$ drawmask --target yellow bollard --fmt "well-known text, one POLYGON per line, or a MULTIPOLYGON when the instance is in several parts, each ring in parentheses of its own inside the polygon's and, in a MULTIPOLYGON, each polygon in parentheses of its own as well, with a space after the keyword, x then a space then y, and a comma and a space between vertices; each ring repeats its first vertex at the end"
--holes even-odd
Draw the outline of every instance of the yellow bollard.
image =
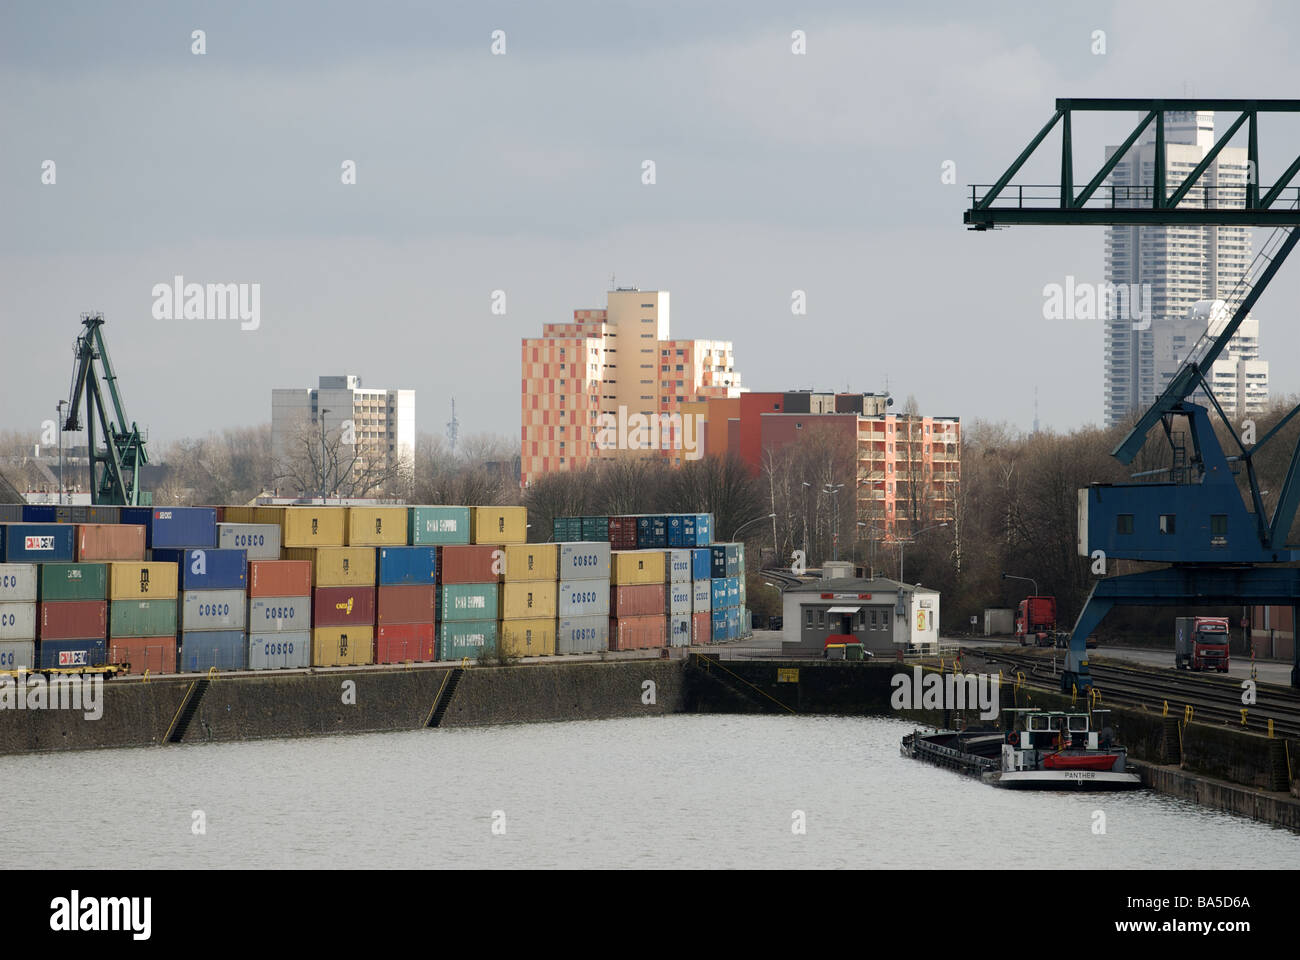
POLYGON ((1240 722, 1242 726, 1246 726, 1247 722, 1247 717, 1248 709, 1243 707, 1244 708, 1240 708, 1241 720, 1240 722))
POLYGON ((1274 722, 1273 718, 1269 718, 1267 724, 1267 735, 1270 739, 1274 738, 1274 722))
POLYGON ((1185 705, 1184 720, 1185 723, 1189 723, 1192 721, 1194 713, 1192 704, 1185 705))
POLYGON ((1169 714, 1169 704, 1166 699, 1163 703, 1162 717, 1167 717, 1169 714))

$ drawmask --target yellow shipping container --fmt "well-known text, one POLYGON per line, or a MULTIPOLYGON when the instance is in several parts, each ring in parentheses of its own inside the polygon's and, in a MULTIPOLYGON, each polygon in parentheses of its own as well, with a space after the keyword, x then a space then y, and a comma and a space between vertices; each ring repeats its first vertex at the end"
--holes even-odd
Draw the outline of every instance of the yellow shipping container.
POLYGON ((346 546, 403 546, 407 544, 408 530, 408 507, 351 507, 347 509, 346 530, 346 546))
POLYGON ((527 511, 524 506, 516 507, 472 507, 472 544, 522 544, 527 542, 527 511))
POLYGON ((222 517, 222 522, 227 523, 251 523, 260 522, 255 519, 258 508, 245 506, 230 506, 223 508, 222 517))
MULTIPOLYGON (((282 547, 344 547, 346 507, 327 507, 305 506, 285 508, 282 521, 282 547)), ((269 518, 258 522, 277 522, 269 518)))
POLYGON ((376 585, 377 559, 376 547, 330 547, 308 548, 297 547, 283 550, 285 560, 306 560, 312 562, 313 587, 353 586, 363 587, 376 585))
POLYGON ((505 547, 505 568, 504 577, 507 582, 544 580, 556 581, 558 577, 558 544, 525 544, 509 545, 505 547))
POLYGON ((283 520, 286 507, 258 507, 254 509, 252 522, 261 523, 272 523, 278 525, 283 526, 283 520))
POLYGON ((351 666, 372 664, 374 660, 374 627, 327 627, 315 628, 312 632, 312 666, 351 666))
POLYGON ((511 657, 552 656, 556 655, 556 643, 557 621, 552 618, 530 619, 501 621, 500 648, 505 655, 511 657))
POLYGON ((639 550, 637 551, 612 551, 611 556, 611 583, 617 585, 628 585, 658 583, 664 583, 666 578, 665 550, 639 550))
POLYGON ((174 562, 110 562, 110 600, 167 599, 176 599, 178 595, 178 566, 174 562))
POLYGON ((540 617, 557 618, 557 604, 558 584, 553 581, 527 581, 523 582, 507 582, 500 588, 502 620, 534 619, 540 617))

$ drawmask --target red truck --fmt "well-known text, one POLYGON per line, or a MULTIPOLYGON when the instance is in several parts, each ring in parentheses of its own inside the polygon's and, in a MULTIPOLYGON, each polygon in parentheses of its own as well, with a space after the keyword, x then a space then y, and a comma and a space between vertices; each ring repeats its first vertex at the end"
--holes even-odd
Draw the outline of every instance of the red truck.
POLYGON ((1195 671, 1214 669, 1226 673, 1230 664, 1228 643, 1229 635, 1229 622, 1227 617, 1178 617, 1175 622, 1175 665, 1177 669, 1190 668, 1195 671))
POLYGON ((1017 608, 1015 624, 1015 635, 1021 645, 1032 643, 1036 645, 1051 644, 1054 640, 1057 624, 1057 608, 1055 596, 1030 596, 1020 602, 1017 608))

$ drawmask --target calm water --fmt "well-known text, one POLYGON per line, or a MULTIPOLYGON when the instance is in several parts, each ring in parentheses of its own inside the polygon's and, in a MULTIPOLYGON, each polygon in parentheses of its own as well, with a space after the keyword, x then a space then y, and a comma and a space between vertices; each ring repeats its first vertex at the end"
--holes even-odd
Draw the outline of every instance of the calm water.
POLYGON ((910 725, 887 719, 675 716, 627 720, 508 726, 253 743, 117 750, 0 759, 0 811, 23 843, 0 844, 0 866, 120 867, 900 867, 1295 867, 1300 864, 1300 835, 1152 794, 1026 794, 1001 790, 900 757, 897 744, 910 725), (195 809, 206 813, 206 835, 190 831, 195 809), (806 814, 807 834, 792 834, 792 813, 806 814), (1106 813, 1106 835, 1093 834, 1093 811, 1106 813), (493 835, 494 810, 504 812, 505 835, 493 835), (67 842, 94 835, 93 846, 67 842))

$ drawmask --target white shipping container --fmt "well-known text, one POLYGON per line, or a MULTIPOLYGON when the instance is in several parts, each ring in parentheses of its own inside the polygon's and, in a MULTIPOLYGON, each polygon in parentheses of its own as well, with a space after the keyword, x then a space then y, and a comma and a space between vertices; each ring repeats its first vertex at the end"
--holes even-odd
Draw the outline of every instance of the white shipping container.
POLYGON ((610 604, 610 583, 607 579, 599 579, 564 581, 560 583, 557 614, 559 618, 609 616, 610 604))
POLYGON ((692 554, 690 549, 673 549, 668 551, 667 563, 668 581, 672 583, 690 583, 692 571, 692 554))
POLYGON ((561 582, 573 580, 610 580, 610 544, 606 542, 567 542, 559 544, 559 557, 558 578, 561 582))
POLYGON ((35 602, 37 598, 37 565, 33 563, 0 563, 0 603, 23 602, 35 602))
POLYGON ((698 580, 693 582, 692 589, 692 613, 704 613, 711 612, 711 603, 712 589, 710 580, 698 580))
POLYGON ((246 596, 243 590, 211 590, 207 591, 187 591, 182 593, 182 632, 205 631, 226 631, 245 630, 247 622, 246 596))
POLYGON ((36 613, 37 605, 33 602, 28 603, 0 603, 0 640, 34 641, 36 637, 36 613))
POLYGON ((25 668, 31 669, 35 667, 35 642, 31 640, 2 640, 0 644, 0 671, 10 671, 25 668))
POLYGON ((669 621, 669 645, 674 647, 685 646, 690 646, 692 641, 692 625, 690 615, 683 616, 670 616, 669 621))
POLYGON ((255 633, 249 636, 248 669, 285 669, 309 667, 311 662, 311 631, 294 631, 275 633, 255 633))
POLYGON ((689 616, 692 612, 693 584, 689 582, 676 582, 668 584, 667 596, 668 614, 672 616, 689 616))
POLYGON ((597 652, 608 649, 609 635, 609 618, 605 616, 589 616, 591 617, 562 618, 558 621, 557 638, 557 653, 561 655, 597 652))
POLYGON ((279 560, 281 553, 281 527, 277 524, 222 523, 218 525, 218 547, 224 549, 246 549, 248 560, 279 560))
POLYGON ((250 634, 288 633, 311 630, 312 599, 308 597, 294 596, 295 597, 256 597, 248 599, 248 609, 247 628, 250 634))

